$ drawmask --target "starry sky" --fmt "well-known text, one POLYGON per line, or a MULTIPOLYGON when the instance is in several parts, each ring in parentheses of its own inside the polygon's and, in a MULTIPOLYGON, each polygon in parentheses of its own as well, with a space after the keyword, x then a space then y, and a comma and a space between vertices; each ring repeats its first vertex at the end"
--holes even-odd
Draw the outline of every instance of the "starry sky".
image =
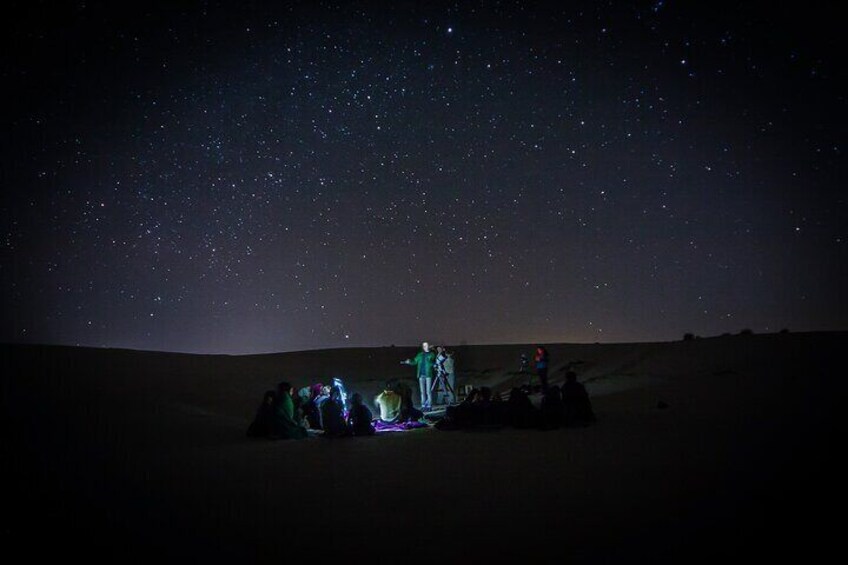
POLYGON ((837 14, 825 1, 799 4, 672 2, 201 2, 164 3, 14 2, 4 17, 0 274, 3 342, 46 343, 212 353, 255 353, 317 348, 438 343, 618 342, 680 339, 687 331, 704 337, 724 333, 847 329, 848 209, 843 188, 846 103, 837 14))

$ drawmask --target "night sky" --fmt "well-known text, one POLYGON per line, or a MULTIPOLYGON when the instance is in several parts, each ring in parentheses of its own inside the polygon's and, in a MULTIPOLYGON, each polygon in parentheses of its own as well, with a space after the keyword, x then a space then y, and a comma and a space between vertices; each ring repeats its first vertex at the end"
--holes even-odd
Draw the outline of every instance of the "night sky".
POLYGON ((681 339, 686 332, 707 336, 725 333, 848 329, 848 210, 844 189, 846 112, 840 19, 827 3, 793 3, 782 9, 762 3, 613 2, 307 3, 256 2, 110 3, 19 2, 4 14, 0 284, 2 288, 2 341, 227 353, 418 343, 611 342, 681 339))

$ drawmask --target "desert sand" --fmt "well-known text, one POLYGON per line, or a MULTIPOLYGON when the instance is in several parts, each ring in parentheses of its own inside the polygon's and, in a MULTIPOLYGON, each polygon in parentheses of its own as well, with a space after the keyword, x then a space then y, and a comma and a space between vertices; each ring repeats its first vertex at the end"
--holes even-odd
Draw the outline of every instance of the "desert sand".
MULTIPOLYGON (((724 336, 666 343, 549 345, 552 381, 560 384, 566 364, 572 364, 591 395, 598 422, 586 428, 547 431, 504 429, 442 432, 433 428, 334 441, 314 436, 302 441, 251 440, 244 436, 264 391, 285 379, 298 386, 343 377, 348 389, 371 400, 389 377, 412 378, 413 370, 398 363, 415 352, 415 347, 352 349, 244 356, 200 355, 29 345, 3 345, 2 350, 3 538, 6 555, 19 550, 26 556, 105 557, 114 562, 283 562, 294 559, 462 563, 517 561, 587 563, 719 562, 739 559, 822 558, 839 549, 845 488, 842 479, 844 361, 848 332, 724 336)), ((516 373, 520 353, 533 354, 531 345, 456 346, 458 384, 487 385, 504 391, 526 379, 516 373)))

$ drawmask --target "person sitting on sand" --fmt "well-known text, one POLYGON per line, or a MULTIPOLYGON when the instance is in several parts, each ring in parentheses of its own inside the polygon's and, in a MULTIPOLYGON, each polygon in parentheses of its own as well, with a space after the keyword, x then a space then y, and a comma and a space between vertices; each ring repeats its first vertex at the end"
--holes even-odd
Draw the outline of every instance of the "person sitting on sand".
POLYGON ((488 387, 481 387, 477 389, 473 389, 459 405, 451 406, 446 409, 445 417, 436 424, 437 429, 448 430, 477 427, 483 427, 488 428, 497 427, 501 424, 497 407, 491 402, 492 390, 488 387))
POLYGON ((314 403, 318 414, 318 418, 317 429, 324 429, 322 418, 322 406, 330 397, 331 387, 328 385, 321 385, 314 399, 314 403))
POLYGON ((536 427, 538 423, 538 412, 536 408, 532 403, 527 393, 523 388, 516 387, 511 390, 509 398, 507 402, 506 417, 506 423, 516 428, 523 429, 536 427))
POLYGON ((295 407, 300 413, 303 419, 303 423, 304 427, 317 429, 320 422, 320 416, 314 403, 314 394, 311 386, 306 386, 299 389, 294 399, 295 407))
POLYGON ((473 406, 477 400, 480 390, 474 387, 458 405, 447 406, 444 417, 435 423, 435 428, 441 430, 455 430, 464 428, 470 426, 473 421, 472 413, 473 411, 473 406))
POLYGON ((324 437, 342 437, 350 435, 350 431, 343 415, 343 409, 341 397, 341 389, 337 386, 331 387, 328 399, 321 404, 321 419, 324 437))
POLYGON ((584 385, 578 382, 576 373, 572 371, 566 372, 566 379, 561 388, 562 397, 564 408, 564 426, 586 425, 595 421, 595 417, 588 394, 584 385))
POLYGON ((293 396, 293 401, 295 418, 301 426, 308 429, 310 425, 308 417, 308 411, 310 408, 310 393, 308 387, 303 387, 297 390, 293 396))
POLYGON ((300 389, 297 394, 303 398, 300 408, 306 421, 305 427, 313 429, 320 429, 320 414, 317 406, 314 400, 320 395, 323 384, 314 384, 300 389))
POLYGON ((472 414, 475 425, 491 426, 500 424, 498 417, 498 411, 492 400, 493 392, 491 388, 486 386, 481 386, 479 392, 472 406, 472 414))
POLYGON ((361 394, 355 392, 351 398, 351 408, 348 417, 348 424, 354 436, 366 436, 375 434, 375 429, 372 423, 373 417, 372 413, 363 403, 361 394))
POLYGON ((413 405, 412 390, 406 383, 400 381, 396 381, 392 384, 392 388, 401 396, 401 405, 399 417, 399 422, 404 422, 417 421, 423 417, 424 413, 413 405))
POLYGON ((380 415, 380 420, 385 423, 395 423, 400 421, 401 409, 403 401, 402 397, 387 384, 383 391, 375 398, 374 403, 378 408, 380 415))
POLYGON ((543 389, 543 395, 540 408, 539 419, 539 428, 543 430, 551 430, 560 428, 563 424, 564 412, 560 389, 554 385, 543 389))
POLYGON ((263 400, 259 408, 253 421, 247 431, 247 437, 264 438, 269 437, 271 430, 271 425, 273 416, 274 404, 276 394, 273 390, 265 391, 263 400))
POLYGON ((493 420, 498 423, 502 424, 506 422, 507 412, 507 406, 501 394, 493 391, 491 395, 491 408, 493 420))
POLYGON ((281 382, 278 386, 273 409, 270 439, 301 439, 307 437, 308 434, 305 428, 299 424, 295 417, 294 408, 292 397, 294 390, 292 386, 287 382, 281 382))
POLYGON ((472 388, 467 394, 463 401, 458 405, 453 407, 449 407, 445 412, 449 414, 456 411, 461 408, 467 408, 477 400, 477 397, 480 392, 479 388, 472 388))

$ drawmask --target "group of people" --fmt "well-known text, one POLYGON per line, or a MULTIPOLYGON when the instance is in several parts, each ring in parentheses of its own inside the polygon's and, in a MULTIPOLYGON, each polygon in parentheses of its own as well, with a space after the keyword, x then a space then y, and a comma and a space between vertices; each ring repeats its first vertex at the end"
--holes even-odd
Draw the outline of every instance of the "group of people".
POLYGON ((309 428, 323 431, 323 437, 367 436, 375 433, 372 413, 364 403, 360 394, 353 394, 349 403, 349 408, 345 406, 342 387, 336 384, 329 386, 319 384, 302 388, 296 394, 294 388, 289 382, 280 382, 275 390, 267 391, 253 421, 247 431, 247 436, 274 439, 302 439, 307 437, 309 428))
MULTIPOLYGON (((341 381, 335 378, 333 385, 316 384, 296 390, 287 382, 280 382, 276 390, 268 390, 247 432, 249 436, 276 439, 298 439, 307 437, 308 429, 321 430, 324 437, 339 437, 373 435, 377 429, 384 430, 392 426, 420 427, 419 421, 432 406, 434 389, 443 390, 447 407, 444 418, 435 425, 441 429, 457 429, 466 427, 511 425, 520 428, 554 429, 563 426, 587 425, 595 419, 585 387, 577 381, 574 371, 567 371, 565 382, 561 387, 548 385, 549 354, 544 346, 537 345, 533 360, 541 388, 542 398, 540 407, 536 409, 529 397, 535 390, 531 385, 513 388, 506 402, 487 387, 472 390, 462 402, 456 406, 454 356, 442 346, 437 346, 433 352, 428 342, 423 342, 421 350, 413 357, 400 362, 415 367, 420 397, 420 409, 414 406, 412 389, 400 379, 389 381, 373 402, 380 415, 375 419, 359 393, 352 395, 349 401, 341 381)), ((521 373, 527 372, 528 357, 521 355, 521 373)))
POLYGON ((513 387, 506 402, 487 387, 472 390, 462 403, 448 408, 444 418, 436 423, 435 427, 442 430, 451 430, 478 427, 490 427, 511 426, 517 428, 551 430, 563 427, 585 426, 595 421, 595 417, 588 394, 584 386, 577 381, 576 373, 567 370, 565 382, 560 387, 553 385, 544 387, 540 408, 535 407, 530 398, 530 387, 513 387))

